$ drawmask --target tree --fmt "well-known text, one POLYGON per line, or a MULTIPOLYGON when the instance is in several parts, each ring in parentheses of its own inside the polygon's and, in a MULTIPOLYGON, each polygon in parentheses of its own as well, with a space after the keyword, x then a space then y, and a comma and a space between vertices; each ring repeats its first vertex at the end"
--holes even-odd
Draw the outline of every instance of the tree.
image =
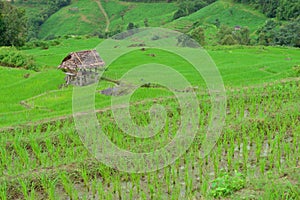
POLYGON ((217 34, 218 43, 222 45, 223 45, 225 41, 229 40, 228 39, 228 36, 231 36, 230 40, 232 38, 234 40, 232 35, 233 29, 227 26, 223 25, 222 25, 219 30, 217 34), (226 40, 225 39, 226 37, 226 40))
POLYGON ((222 25, 218 33, 217 34, 218 43, 222 45, 233 45, 237 44, 244 45, 249 45, 250 43, 250 31, 248 27, 243 27, 239 30, 235 30, 234 28, 223 25, 222 25))
POLYGON ((275 36, 274 40, 277 45, 285 45, 289 46, 300 47, 300 34, 299 36, 300 30, 300 17, 298 17, 298 18, 292 21, 279 29, 279 30, 275 36))
POLYGON ((173 18, 174 20, 184 16, 186 16, 193 13, 210 4, 216 1, 217 0, 180 0, 178 2, 179 4, 179 8, 175 13, 173 16, 173 18))
POLYGON ((194 40, 198 42, 201 46, 204 46, 205 44, 205 38, 204 29, 200 27, 198 27, 192 31, 191 36, 194 40))
POLYGON ((222 39, 219 43, 222 45, 233 45, 237 44, 237 42, 232 35, 225 35, 224 39, 223 37, 222 39))
POLYGON ((130 22, 127 27, 127 30, 131 30, 135 28, 135 27, 134 23, 130 22))
POLYGON ((279 24, 275 21, 273 20, 269 20, 267 21, 266 21, 265 25, 259 29, 258 28, 257 34, 258 32, 258 40, 259 44, 264 45, 274 45, 275 43, 275 41, 274 40, 277 33, 277 28, 279 24))
POLYGON ((149 27, 149 22, 147 17, 146 19, 145 17, 144 22, 145 27, 149 27))
POLYGON ((250 43, 250 31, 248 27, 242 27, 241 30, 237 30, 233 32, 232 31, 235 40, 240 44, 243 45, 249 45, 250 43))
POLYGON ((252 5, 255 9, 259 10, 263 13, 268 17, 273 18, 277 18, 280 20, 287 20, 291 19, 296 18, 300 15, 300 1, 298 0, 234 0, 235 2, 248 4, 252 5))
POLYGON ((25 10, 21 9, 19 9, 13 6, 6 2, 0 2, 0 40, 0 46, 21 46, 25 43, 27 34, 27 19, 25 15, 25 10))
POLYGON ((221 25, 221 23, 219 19, 217 18, 214 23, 214 24, 218 29, 221 25))
POLYGON ((61 8, 70 4, 72 0, 19 0, 17 1, 19 5, 26 4, 29 8, 33 5, 40 5, 38 6, 43 8, 33 14, 29 15, 27 15, 28 17, 28 25, 27 23, 28 29, 28 33, 27 40, 33 39, 38 37, 39 30, 41 26, 50 16, 56 12, 61 8))
POLYGON ((4 38, 5 34, 4 34, 6 31, 6 27, 4 22, 3 19, 2 15, 0 15, 0 46, 2 46, 7 42, 3 41, 6 39, 4 38))
POLYGON ((292 20, 288 23, 283 25, 273 20, 268 20, 263 27, 262 27, 257 31, 258 35, 258 40, 259 44, 266 45, 278 45, 289 46, 300 47, 300 34, 299 36, 300 28, 300 16, 296 19, 292 20))

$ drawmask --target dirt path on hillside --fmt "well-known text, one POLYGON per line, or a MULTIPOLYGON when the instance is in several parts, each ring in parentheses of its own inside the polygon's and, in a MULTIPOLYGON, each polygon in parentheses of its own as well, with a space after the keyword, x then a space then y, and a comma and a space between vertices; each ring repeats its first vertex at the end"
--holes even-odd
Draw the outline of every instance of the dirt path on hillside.
POLYGON ((94 0, 98 5, 98 6, 100 10, 104 16, 106 20, 106 25, 105 32, 108 32, 109 31, 110 21, 108 15, 102 5, 101 0, 94 0))

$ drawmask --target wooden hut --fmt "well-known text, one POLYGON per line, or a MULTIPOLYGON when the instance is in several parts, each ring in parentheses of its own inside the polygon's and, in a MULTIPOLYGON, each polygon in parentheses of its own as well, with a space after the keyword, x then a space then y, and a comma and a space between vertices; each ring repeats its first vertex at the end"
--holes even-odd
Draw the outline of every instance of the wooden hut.
POLYGON ((81 86, 88 85, 94 83, 99 80, 98 79, 98 70, 103 70, 104 68, 105 63, 104 62, 100 57, 97 51, 95 50, 85 50, 87 51, 72 52, 65 57, 62 62, 58 67, 58 69, 60 69, 64 71, 66 75, 65 79, 67 85, 71 84, 81 86))

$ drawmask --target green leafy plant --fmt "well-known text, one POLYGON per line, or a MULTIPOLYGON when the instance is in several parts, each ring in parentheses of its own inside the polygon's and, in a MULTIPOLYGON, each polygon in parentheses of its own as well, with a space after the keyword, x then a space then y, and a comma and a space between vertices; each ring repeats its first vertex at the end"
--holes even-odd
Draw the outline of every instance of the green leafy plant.
POLYGON ((246 183, 244 175, 236 171, 234 175, 230 175, 229 173, 225 172, 221 172, 218 178, 217 178, 213 181, 211 186, 210 195, 216 198, 219 197, 223 197, 231 194, 245 187, 245 183, 246 183))
POLYGON ((16 68, 20 68, 21 67, 26 69, 38 71, 38 67, 34 60, 33 56, 28 55, 18 50, 14 47, 3 47, 1 48, 0 49, 0 65, 10 67, 16 68))
POLYGON ((293 68, 293 69, 296 73, 297 76, 300 76, 300 65, 295 65, 293 68))

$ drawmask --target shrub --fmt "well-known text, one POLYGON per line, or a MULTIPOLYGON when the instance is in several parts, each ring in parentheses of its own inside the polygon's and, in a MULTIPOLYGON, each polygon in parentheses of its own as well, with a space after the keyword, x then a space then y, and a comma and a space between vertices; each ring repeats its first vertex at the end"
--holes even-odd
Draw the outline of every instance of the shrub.
POLYGON ((49 49, 49 44, 47 42, 41 41, 40 44, 41 49, 46 49, 44 50, 49 49))
POLYGON ((36 39, 32 39, 32 40, 29 41, 31 42, 28 42, 22 47, 18 49, 31 49, 39 47, 42 49, 47 49, 51 46, 56 46, 60 44, 61 43, 60 40, 57 39, 46 41, 36 39))
POLYGON ((52 40, 57 39, 57 36, 53 35, 55 34, 51 34, 44 39, 46 40, 52 40))
POLYGON ((300 76, 300 65, 295 65, 293 68, 293 69, 296 73, 297 76, 300 76))
POLYGON ((24 54, 23 52, 19 51, 14 47, 3 47, 1 48, 0 49, 0 65, 10 67, 16 68, 20 68, 21 67, 29 70, 33 70, 37 71, 38 70, 38 66, 37 66, 33 57, 29 55, 24 54))
POLYGON ((58 40, 57 39, 49 41, 49 44, 52 46, 56 46, 60 45, 61 42, 58 40))
POLYGON ((231 194, 234 192, 239 190, 245 187, 245 179, 243 175, 241 173, 237 172, 232 176, 229 174, 225 172, 222 172, 219 177, 215 179, 212 183, 210 194, 215 198, 223 197, 231 194))

